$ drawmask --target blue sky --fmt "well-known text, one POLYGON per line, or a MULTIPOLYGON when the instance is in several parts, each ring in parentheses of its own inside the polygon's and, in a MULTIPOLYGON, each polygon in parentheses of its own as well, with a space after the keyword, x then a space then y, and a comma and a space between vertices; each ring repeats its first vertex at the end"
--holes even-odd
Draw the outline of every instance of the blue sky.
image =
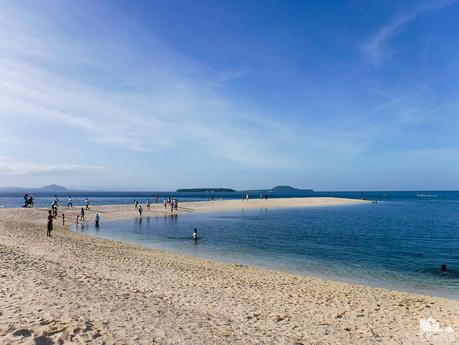
POLYGON ((33 186, 56 183, 72 187, 91 187, 168 190, 180 187, 218 186, 237 188, 260 188, 283 184, 320 190, 392 190, 459 189, 459 25, 459 3, 454 1, 91 1, 11 1, 0 2, 0 185, 33 186))

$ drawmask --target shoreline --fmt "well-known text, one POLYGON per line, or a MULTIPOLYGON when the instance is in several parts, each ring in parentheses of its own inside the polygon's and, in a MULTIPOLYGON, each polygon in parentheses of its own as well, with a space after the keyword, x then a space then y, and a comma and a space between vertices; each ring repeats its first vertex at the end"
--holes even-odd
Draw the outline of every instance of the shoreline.
MULTIPOLYGON (((13 344, 43 336, 55 341, 84 340, 98 341, 102 339, 107 343, 150 344, 156 342, 162 344, 201 344, 208 343, 239 344, 281 343, 367 344, 377 342, 392 344, 411 341, 423 345, 419 332, 419 320, 430 316, 459 331, 459 302, 452 300, 323 279, 243 265, 238 265, 182 255, 79 234, 57 224, 52 238, 46 238, 44 209, 0 209, 1 288, 0 305, 5 306, 0 314, 0 341, 13 344), (22 329, 27 329, 22 333, 30 336, 12 335, 22 329), (190 328, 190 324, 199 326, 199 330, 190 328)), ((133 205, 129 210, 118 209, 125 206, 100 206, 103 220, 131 218, 138 214, 133 205)), ((220 202, 213 201, 192 206, 193 212, 219 208, 208 204, 220 202)), ((144 216, 167 214, 155 204, 150 213, 145 212, 144 216)), ((245 207, 259 208, 255 202, 245 207)), ((191 204, 182 202, 179 206, 191 204)))

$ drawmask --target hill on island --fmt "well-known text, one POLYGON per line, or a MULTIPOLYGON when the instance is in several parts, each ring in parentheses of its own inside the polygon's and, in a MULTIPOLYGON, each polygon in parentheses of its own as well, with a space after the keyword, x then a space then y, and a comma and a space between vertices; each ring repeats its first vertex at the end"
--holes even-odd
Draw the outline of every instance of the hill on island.
POLYGON ((278 185, 280 186, 276 186, 271 189, 272 192, 285 193, 303 191, 314 191, 311 189, 300 189, 293 187, 285 185, 278 185))
POLYGON ((51 185, 44 186, 39 188, 40 191, 47 192, 67 192, 68 190, 66 187, 55 184, 51 184, 51 185))
POLYGON ((241 192, 258 192, 265 193, 269 192, 280 193, 286 193, 305 192, 313 192, 313 189, 300 189, 286 185, 279 185, 270 189, 250 190, 246 190, 241 192))
POLYGON ((54 184, 49 185, 38 188, 14 187, 4 187, 0 188, 0 192, 7 193, 61 193, 69 191, 66 187, 55 184, 54 184))

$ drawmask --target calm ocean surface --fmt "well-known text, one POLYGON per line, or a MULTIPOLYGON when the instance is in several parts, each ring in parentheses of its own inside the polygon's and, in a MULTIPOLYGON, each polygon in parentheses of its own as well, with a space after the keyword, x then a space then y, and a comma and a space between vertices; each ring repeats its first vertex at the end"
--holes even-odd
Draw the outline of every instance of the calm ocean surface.
MULTIPOLYGON (((302 274, 360 283, 459 299, 459 192, 353 192, 319 193, 306 193, 310 196, 331 196, 376 199, 378 204, 343 206, 285 209, 259 209, 246 211, 155 217, 144 217, 142 221, 135 219, 102 222, 97 230, 91 222, 73 229, 96 236, 123 241, 149 247, 165 249, 193 256, 251 265, 302 274), (191 241, 191 232, 196 227, 202 239, 196 242, 191 241), (442 275, 437 268, 444 263, 448 265, 448 273, 442 275)), ((104 193, 103 195, 87 194, 92 204, 115 204, 132 203, 132 199, 144 200, 157 193, 104 193)), ((176 196, 182 201, 191 200, 207 200, 209 195, 204 193, 184 196, 173 193, 161 193, 161 197, 176 196)), ((21 196, 0 196, 0 206, 16 206, 22 202, 21 196)), ((51 203, 52 196, 37 197, 37 203, 46 206, 51 203)), ((240 194, 211 194, 216 198, 240 198, 240 194)), ((73 200, 81 204, 85 196, 74 195, 73 200)), ((272 195, 278 197, 307 195, 272 195)))

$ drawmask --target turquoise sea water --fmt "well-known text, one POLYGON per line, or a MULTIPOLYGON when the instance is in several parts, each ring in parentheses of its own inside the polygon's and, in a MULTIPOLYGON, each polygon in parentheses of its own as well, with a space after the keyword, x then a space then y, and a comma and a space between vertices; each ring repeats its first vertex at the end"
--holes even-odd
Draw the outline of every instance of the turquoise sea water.
MULTIPOLYGON (((98 229, 91 222, 73 229, 96 236, 123 241, 150 247, 170 250, 188 255, 252 265, 300 274, 318 276, 336 280, 354 282, 459 299, 459 192, 367 192, 363 197, 380 200, 377 204, 287 209, 260 209, 245 211, 170 216, 102 222, 98 229), (198 242, 191 241, 191 232, 196 227, 201 238, 198 242), (448 264, 448 273, 439 273, 440 264, 448 264)), ((352 196, 336 192, 335 196, 352 196)))

